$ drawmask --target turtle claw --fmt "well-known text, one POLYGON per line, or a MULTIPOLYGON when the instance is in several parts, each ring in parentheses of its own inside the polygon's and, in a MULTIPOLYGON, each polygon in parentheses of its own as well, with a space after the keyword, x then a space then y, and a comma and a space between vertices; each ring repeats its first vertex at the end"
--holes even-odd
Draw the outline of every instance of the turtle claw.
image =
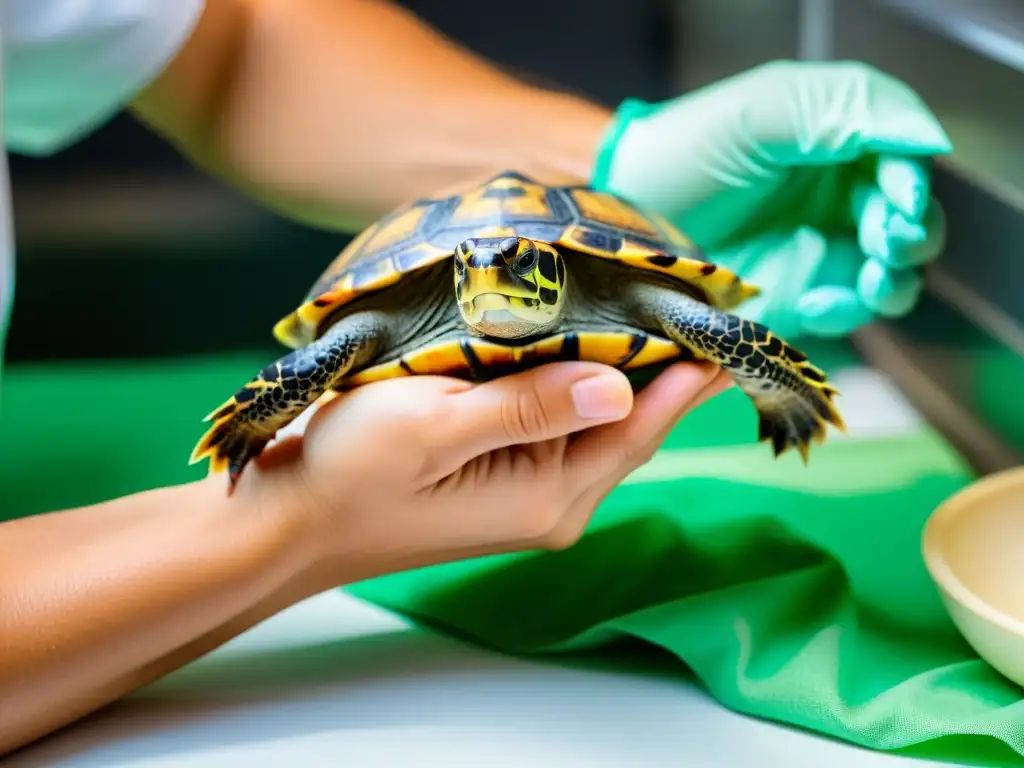
POLYGON ((235 397, 211 415, 214 423, 196 445, 189 462, 193 464, 209 457, 211 474, 227 471, 229 483, 228 494, 232 493, 246 465, 260 454, 273 436, 260 429, 257 422, 244 418, 245 408, 235 397))
POLYGON ((842 418, 833 401, 838 391, 827 379, 826 374, 810 362, 807 356, 760 324, 718 311, 689 297, 670 296, 663 299, 666 308, 662 321, 666 335, 679 345, 719 365, 728 372, 739 387, 753 402, 758 414, 758 442, 770 442, 775 458, 795 447, 806 465, 809 460, 811 445, 824 442, 829 423, 842 432, 846 431, 842 418))
POLYGON ((270 441, 310 405, 343 378, 358 359, 371 357, 376 341, 376 319, 356 316, 333 326, 326 334, 310 345, 294 351, 267 366, 204 420, 212 423, 193 451, 190 464, 209 457, 211 473, 228 472, 230 494, 248 463, 260 455, 270 441))
POLYGON ((235 432, 231 437, 220 449, 215 458, 211 463, 211 467, 218 463, 227 470, 228 480, 228 496, 233 492, 242 473, 249 462, 261 454, 269 439, 265 438, 257 438, 253 435, 235 432))
POLYGON ((753 392, 751 396, 759 415, 758 432, 758 442, 771 442, 774 455, 778 458, 792 448, 797 450, 804 464, 808 464, 811 444, 822 444, 826 438, 827 425, 831 424, 841 432, 845 432, 845 426, 832 400, 837 391, 829 385, 816 386, 815 382, 804 380, 810 386, 802 393, 781 388, 766 392, 753 392))

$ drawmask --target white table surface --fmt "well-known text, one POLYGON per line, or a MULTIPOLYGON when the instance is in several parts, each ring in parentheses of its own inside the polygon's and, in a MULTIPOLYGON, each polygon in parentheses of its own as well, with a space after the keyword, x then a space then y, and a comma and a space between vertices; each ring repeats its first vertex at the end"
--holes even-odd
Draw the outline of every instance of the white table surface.
POLYGON ((721 707, 695 684, 682 680, 562 667, 506 657, 412 628, 390 614, 336 590, 294 606, 200 660, 90 719, 5 762, 5 768, 32 766, 186 766, 193 768, 244 766, 435 766, 477 768, 639 768, 649 766, 727 766, 731 768, 915 768, 926 763, 864 750, 735 714, 721 707))
MULTIPOLYGON (((32 766, 178 766, 224 768, 235 766, 433 766, 485 768, 642 768, 648 766, 727 766, 731 768, 914 768, 932 763, 864 750, 729 712, 690 680, 566 667, 506 657, 413 628, 397 617, 339 591, 331 591, 285 611, 205 657, 110 708, 2 762, 5 768, 32 766)), ((860 434, 897 434, 916 427, 917 419, 899 395, 875 371, 840 371, 849 414, 861 414, 860 434)))

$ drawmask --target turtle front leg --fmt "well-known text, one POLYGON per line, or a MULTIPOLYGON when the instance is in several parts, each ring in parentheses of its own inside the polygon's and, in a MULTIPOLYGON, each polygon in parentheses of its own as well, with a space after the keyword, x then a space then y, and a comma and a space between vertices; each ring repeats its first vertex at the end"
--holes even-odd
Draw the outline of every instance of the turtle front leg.
POLYGON ((257 456, 275 435, 353 369, 371 362, 379 349, 384 328, 381 318, 370 312, 349 317, 333 326, 326 334, 309 345, 293 351, 267 366, 203 421, 214 422, 195 446, 190 464, 209 457, 211 472, 228 470, 230 495, 247 463, 257 456))
POLYGON ((826 424, 830 423, 845 432, 845 426, 832 400, 837 391, 827 380, 826 374, 809 362, 807 356, 787 343, 763 325, 721 312, 703 303, 669 289, 650 287, 642 305, 672 341, 692 351, 698 358, 713 362, 728 372, 740 389, 752 399, 759 415, 759 441, 770 441, 776 456, 795 446, 806 464, 811 440, 820 442, 825 439, 826 424))

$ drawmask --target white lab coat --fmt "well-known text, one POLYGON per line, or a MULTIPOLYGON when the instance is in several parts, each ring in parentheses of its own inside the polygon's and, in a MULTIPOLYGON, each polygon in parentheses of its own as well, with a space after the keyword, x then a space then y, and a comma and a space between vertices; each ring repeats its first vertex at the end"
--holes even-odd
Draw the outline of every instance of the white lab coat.
MULTIPOLYGON (((3 94, 3 139, 7 151, 40 156, 55 153, 101 126, 157 76, 187 40, 204 6, 204 0, 0 0, 0 88, 3 94)), ((8 171, 5 155, 0 164, 0 372, 13 299, 15 238, 12 226, 8 171)))

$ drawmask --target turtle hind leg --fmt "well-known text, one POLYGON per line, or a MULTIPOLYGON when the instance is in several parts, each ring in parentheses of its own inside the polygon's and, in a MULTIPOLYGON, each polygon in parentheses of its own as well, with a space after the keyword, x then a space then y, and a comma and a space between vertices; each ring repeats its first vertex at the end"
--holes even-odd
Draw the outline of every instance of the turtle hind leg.
POLYGON ((246 465, 259 454, 275 435, 354 368, 370 361, 379 347, 382 326, 378 318, 368 314, 353 316, 333 326, 324 336, 307 346, 291 352, 263 369, 221 406, 205 418, 212 423, 193 450, 190 464, 209 457, 211 472, 228 472, 229 493, 233 490, 246 465))
POLYGON ((758 440, 770 442, 775 456, 795 447, 806 464, 811 442, 823 442, 828 423, 845 432, 845 425, 833 401, 837 391, 827 380, 826 375, 809 361, 806 356, 761 324, 718 311, 708 305, 672 291, 654 289, 657 297, 653 304, 657 321, 670 339, 694 352, 696 356, 721 366, 753 401, 759 416, 758 440))

